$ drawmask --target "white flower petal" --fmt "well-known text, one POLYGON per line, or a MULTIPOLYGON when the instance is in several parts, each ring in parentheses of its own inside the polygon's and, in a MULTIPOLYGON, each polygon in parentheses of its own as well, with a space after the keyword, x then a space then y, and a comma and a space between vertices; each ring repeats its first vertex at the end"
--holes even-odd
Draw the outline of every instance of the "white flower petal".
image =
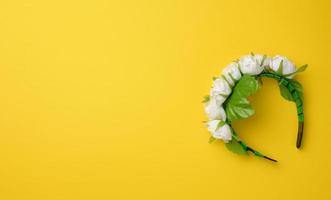
POLYGON ((216 98, 212 98, 206 103, 205 110, 205 111, 207 115, 210 120, 220 120, 225 121, 226 119, 226 115, 224 110, 221 104, 221 103, 218 102, 216 98))
POLYGON ((269 66, 270 64, 270 60, 272 60, 268 57, 266 57, 261 54, 255 54, 254 57, 258 65, 263 66, 264 68, 269 66))
POLYGON ((217 95, 215 96, 211 96, 212 99, 213 97, 216 101, 218 105, 222 105, 225 101, 226 99, 227 98, 222 95, 217 95))
POLYGON ((261 73, 264 69, 264 67, 260 65, 256 59, 251 55, 247 55, 242 57, 241 56, 239 63, 241 72, 244 74, 252 75, 256 75, 261 73))
POLYGON ((232 86, 235 85, 235 81, 236 81, 240 80, 241 76, 241 72, 240 72, 238 63, 232 62, 234 63, 229 64, 226 68, 223 69, 223 74, 228 83, 230 83, 232 86))
POLYGON ((232 134, 230 126, 227 124, 222 125, 224 126, 218 127, 220 122, 222 121, 218 120, 211 120, 213 121, 209 121, 207 124, 208 131, 212 134, 213 137, 217 139, 221 139, 225 142, 227 143, 227 142, 231 141, 232 137, 232 134))
POLYGON ((216 78, 218 79, 214 80, 212 89, 211 90, 211 96, 215 96, 220 95, 228 96, 231 92, 231 88, 226 80, 222 77, 220 78, 216 78))
POLYGON ((221 136, 224 141, 224 142, 228 143, 227 142, 231 141, 232 137, 231 129, 229 125, 227 124, 223 125, 223 126, 219 128, 219 130, 221 134, 221 136))
MULTIPOLYGON (((281 74, 284 75, 292 73, 296 71, 296 68, 294 64, 289 60, 285 57, 277 55, 278 56, 273 57, 270 62, 270 67, 273 71, 277 72, 279 68, 281 62, 283 61, 283 68, 281 74)), ((292 76, 288 77, 289 78, 293 78, 293 74, 292 76)))

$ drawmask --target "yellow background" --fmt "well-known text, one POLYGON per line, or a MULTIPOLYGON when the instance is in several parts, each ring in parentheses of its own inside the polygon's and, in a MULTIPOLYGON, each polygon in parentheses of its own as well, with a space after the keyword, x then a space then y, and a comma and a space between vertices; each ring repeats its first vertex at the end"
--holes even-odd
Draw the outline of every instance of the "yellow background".
POLYGON ((331 2, 326 0, 269 1, 255 0, 246 1, 192 0, 129 0, 117 1, 97 0, 93 1, 69 0, 48 1, 40 0, 1 0, 0 8, 0 199, 7 200, 98 199, 308 199, 331 199, 331 169, 330 120, 331 58, 331 2), (220 141, 208 145, 209 134, 201 121, 206 120, 201 101, 203 96, 207 94, 211 85, 211 78, 220 74, 222 68, 235 59, 249 52, 286 55, 299 65, 309 64, 307 71, 297 76, 305 90, 304 108, 306 116, 303 147, 300 151, 295 148, 297 124, 295 105, 281 98, 276 82, 265 79, 263 88, 251 99, 256 112, 254 117, 234 124, 237 131, 246 142, 267 155, 279 160, 277 164, 252 156, 238 156, 228 151, 220 141))

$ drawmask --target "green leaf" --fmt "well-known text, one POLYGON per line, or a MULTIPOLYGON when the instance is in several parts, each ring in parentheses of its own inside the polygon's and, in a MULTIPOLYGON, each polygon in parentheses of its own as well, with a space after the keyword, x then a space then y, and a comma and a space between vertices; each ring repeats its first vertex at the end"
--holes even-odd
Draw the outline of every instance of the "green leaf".
POLYGON ((226 124, 225 123, 224 121, 219 121, 218 126, 217 124, 216 130, 217 130, 226 124))
POLYGON ((293 79, 290 79, 289 81, 290 85, 291 83, 292 85, 299 95, 302 100, 303 98, 303 88, 301 84, 297 81, 293 79))
POLYGON ((251 105, 250 105, 248 100, 244 97, 240 97, 236 98, 230 98, 230 99, 226 106, 226 110, 227 118, 231 121, 239 119, 244 119, 249 117, 253 115, 255 112, 251 105))
POLYGON ((307 64, 304 65, 298 68, 299 69, 295 72, 299 73, 305 71, 308 66, 307 64))
POLYGON ((209 102, 210 98, 210 97, 211 96, 208 95, 204 96, 204 101, 203 99, 202 103, 206 103, 209 102))
POLYGON ((248 75, 244 75, 237 84, 234 88, 232 93, 231 95, 225 103, 225 109, 227 116, 228 120, 231 121, 238 119, 242 119, 247 118, 253 115, 255 112, 254 110, 249 103, 249 102, 246 97, 247 97, 257 92, 257 91, 260 87, 260 86, 257 80, 253 77, 248 75))
POLYGON ((282 75, 283 71, 283 61, 282 59, 279 65, 279 67, 276 73, 282 75))
POLYGON ((244 75, 237 84, 234 89, 233 92, 232 96, 239 97, 247 97, 257 92, 260 87, 260 86, 257 80, 252 76, 248 75, 244 75))
POLYGON ((212 136, 210 136, 208 143, 210 144, 214 142, 214 141, 217 139, 212 136))
POLYGON ((262 66, 264 62, 267 57, 267 55, 263 55, 263 56, 260 66, 262 66))
MULTIPOLYGON (((288 79, 289 84, 290 88, 292 86, 299 96, 301 100, 302 98, 303 100, 303 89, 301 84, 297 81, 293 79, 288 79)), ((280 92, 283 97, 287 100, 295 102, 296 101, 288 88, 281 84, 279 85, 280 89, 280 92)))
POLYGON ((280 92, 283 97, 287 100, 291 101, 295 101, 292 96, 292 95, 286 86, 282 85, 283 84, 279 84, 280 92))
POLYGON ((233 139, 227 143, 225 143, 226 146, 231 152, 243 155, 246 155, 247 153, 246 151, 240 143, 236 140, 233 139))
POLYGON ((298 68, 295 72, 288 74, 287 74, 283 76, 288 77, 302 72, 305 71, 308 66, 307 64, 304 65, 298 68))

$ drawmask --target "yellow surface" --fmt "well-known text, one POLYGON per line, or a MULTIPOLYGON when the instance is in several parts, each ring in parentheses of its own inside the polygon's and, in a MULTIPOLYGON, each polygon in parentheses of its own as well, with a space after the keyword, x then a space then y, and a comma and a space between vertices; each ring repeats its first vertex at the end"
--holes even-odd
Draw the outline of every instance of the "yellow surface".
POLYGON ((208 0, 200 1, 158 0, 124 1, 87 1, 1 0, 0 6, 0 200, 105 199, 317 199, 322 200, 331 198, 330 92, 331 86, 331 26, 330 1, 287 1, 230 1, 208 0), (309 69, 297 77, 305 88, 305 106, 306 120, 303 147, 300 151, 295 148, 297 123, 295 105, 282 99, 274 81, 265 79, 263 89, 251 99, 257 113, 253 118, 233 124, 247 143, 264 153, 280 161, 276 164, 251 156, 238 156, 228 151, 222 142, 207 144, 209 135, 202 122, 205 118, 201 101, 211 86, 211 78, 219 74, 223 66, 242 55, 252 51, 256 53, 279 54, 287 56, 299 65, 309 63, 309 69))

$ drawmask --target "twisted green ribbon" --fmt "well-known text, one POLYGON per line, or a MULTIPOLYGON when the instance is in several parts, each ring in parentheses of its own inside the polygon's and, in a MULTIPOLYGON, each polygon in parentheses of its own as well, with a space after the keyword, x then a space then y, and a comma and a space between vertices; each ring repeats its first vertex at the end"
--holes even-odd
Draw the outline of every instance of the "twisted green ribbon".
POLYGON ((284 77, 273 73, 268 72, 264 72, 260 74, 256 77, 265 77, 272 78, 278 81, 280 85, 282 85, 286 87, 291 94, 294 101, 296 105, 297 110, 298 122, 298 129, 296 147, 299 148, 300 148, 302 141, 303 131, 304 121, 303 104, 303 100, 300 96, 294 85, 288 79, 284 77))

